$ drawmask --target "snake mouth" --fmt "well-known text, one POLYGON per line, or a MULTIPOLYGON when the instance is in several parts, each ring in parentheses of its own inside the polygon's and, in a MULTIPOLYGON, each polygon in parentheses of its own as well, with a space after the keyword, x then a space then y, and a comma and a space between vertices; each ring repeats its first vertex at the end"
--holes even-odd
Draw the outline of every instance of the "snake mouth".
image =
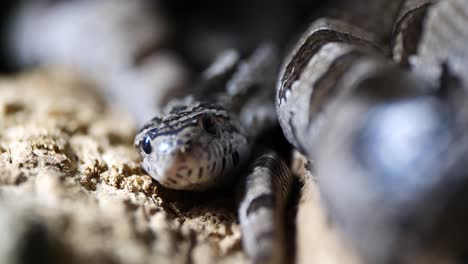
POLYGON ((182 147, 171 152, 153 156, 153 157, 144 159, 143 164, 144 169, 155 179, 162 185, 169 188, 176 189, 185 186, 191 173, 188 169, 197 162, 191 147, 182 147))

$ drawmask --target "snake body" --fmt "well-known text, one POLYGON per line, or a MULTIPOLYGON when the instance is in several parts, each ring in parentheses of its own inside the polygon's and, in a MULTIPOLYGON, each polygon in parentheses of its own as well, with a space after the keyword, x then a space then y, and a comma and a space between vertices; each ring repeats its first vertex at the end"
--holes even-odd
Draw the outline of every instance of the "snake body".
MULTIPOLYGON (((328 18, 315 21, 303 35, 284 62, 277 86, 277 108, 280 122, 287 139, 311 160, 329 214, 360 254, 365 263, 401 263, 414 254, 424 253, 423 248, 439 246, 453 250, 455 242, 443 244, 442 238, 454 236, 454 225, 459 230, 465 230, 455 218, 460 217, 462 209, 452 205, 455 199, 465 199, 462 193, 468 177, 460 164, 467 159, 466 128, 466 69, 467 64, 466 31, 461 27, 468 24, 467 1, 406 1, 399 4, 397 9, 381 10, 380 15, 392 18, 394 27, 392 51, 395 61, 391 61, 387 52, 391 45, 380 42, 391 37, 376 31, 367 31, 351 19, 337 21, 328 18), (406 225, 411 225, 411 232, 406 232, 406 225)), ((374 20, 371 15, 369 20, 384 28, 387 24, 374 20)))
POLYGON ((293 177, 287 164, 273 151, 267 151, 255 160, 246 178, 240 204, 238 209, 239 219, 243 236, 243 241, 244 247, 248 255, 253 259, 254 263, 286 263, 284 246, 285 240, 284 227, 285 223, 284 214, 292 184, 293 177))
POLYGON ((305 37, 301 39, 295 49, 287 59, 280 76, 277 97, 277 106, 280 123, 287 138, 295 147, 303 152, 311 154, 319 130, 322 123, 324 107, 328 106, 328 100, 335 97, 337 92, 342 93, 354 85, 348 81, 357 82, 368 74, 372 68, 378 65, 373 56, 367 54, 377 53, 378 46, 374 44, 372 35, 354 26, 332 19, 324 18, 318 20, 310 26, 305 37), (346 81, 340 83, 340 78, 346 81))

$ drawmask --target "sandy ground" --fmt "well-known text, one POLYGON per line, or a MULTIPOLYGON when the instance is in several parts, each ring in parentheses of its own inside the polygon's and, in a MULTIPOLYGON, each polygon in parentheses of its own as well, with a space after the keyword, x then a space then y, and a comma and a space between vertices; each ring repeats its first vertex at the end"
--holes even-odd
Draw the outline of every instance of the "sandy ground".
POLYGON ((46 261, 52 263, 243 263, 247 260, 241 248, 239 226, 237 222, 232 194, 221 193, 200 195, 163 190, 147 175, 141 170, 132 142, 136 130, 132 120, 121 113, 111 112, 91 86, 63 70, 36 70, 16 76, 0 78, 0 230, 3 240, 0 244, 0 263, 24 263, 46 261))

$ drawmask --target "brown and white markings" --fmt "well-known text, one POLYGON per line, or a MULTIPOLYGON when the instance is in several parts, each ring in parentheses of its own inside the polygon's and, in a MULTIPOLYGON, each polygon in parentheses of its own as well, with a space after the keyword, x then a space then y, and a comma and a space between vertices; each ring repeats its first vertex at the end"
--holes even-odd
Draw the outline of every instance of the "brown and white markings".
POLYGON ((394 30, 393 45, 392 49, 394 61, 403 65, 407 65, 410 56, 415 54, 417 52, 418 46, 423 30, 423 22, 426 17, 429 7, 437 0, 420 0, 414 1, 405 1, 401 9, 396 22, 394 30))
POLYGON ((249 257, 256 263, 285 263, 285 226, 284 222, 286 206, 291 188, 293 177, 286 163, 273 151, 269 151, 256 159, 246 179, 242 192, 240 204, 238 211, 239 219, 243 236, 242 239, 244 248, 249 257))
POLYGON ((468 49, 466 46, 468 39, 468 32, 465 27, 468 23, 468 3, 464 0, 426 0, 421 2, 420 5, 410 6, 404 13, 398 23, 396 29, 395 34, 394 57, 397 62, 411 66, 413 70, 424 77, 433 81, 437 81, 440 77, 442 71, 440 65, 445 62, 454 73, 468 83, 468 77, 465 76, 468 69, 468 49))
POLYGON ((313 22, 290 54, 284 61, 277 86, 277 96, 276 101, 279 121, 287 138, 295 147, 308 155, 312 155, 318 132, 326 117, 325 110, 332 100, 338 96, 347 92, 361 80, 367 78, 373 71, 377 71, 381 67, 385 67, 386 61, 382 54, 385 48, 377 43, 377 35, 363 30, 347 22, 328 18, 323 18, 313 22))
MULTIPOLYGON (((327 37, 328 41, 321 39, 316 26, 312 25, 284 63, 278 84, 277 108, 281 125, 289 141, 310 159, 314 161, 318 184, 328 213, 350 243, 356 249, 364 263, 412 263, 411 259, 420 252, 459 249, 465 245, 464 239, 457 236, 455 230, 466 231, 460 223, 467 218, 456 201, 466 201, 465 191, 468 177, 461 164, 468 159, 466 142, 467 114, 466 76, 460 71, 466 63, 467 47, 461 44, 467 32, 460 24, 466 19, 467 1, 439 1, 428 7, 427 17, 414 12, 411 16, 400 15, 400 22, 396 32, 398 45, 405 47, 415 36, 418 42, 413 64, 410 49, 394 58, 409 58, 415 72, 410 72, 381 55, 383 49, 372 40, 381 38, 363 38, 374 33, 356 35, 347 38, 327 37), (410 23, 423 18, 421 37, 412 34, 405 23, 410 23), (457 238, 447 244, 441 241, 457 238), (434 66, 438 71, 430 71, 434 66)), ((329 23, 326 28, 337 36, 344 30, 329 23)), ((422 1, 410 1, 402 7, 413 10, 407 6, 419 7, 422 1)))
POLYGON ((342 19, 328 16, 315 20, 303 34, 284 61, 277 84, 277 95, 276 102, 279 121, 286 137, 297 149, 311 157, 317 138, 318 131, 327 117, 326 109, 333 99, 345 94, 363 80, 386 67, 390 46, 389 42, 394 22, 397 17, 402 0, 391 1, 382 0, 373 2, 357 0, 355 1, 347 1, 341 9, 344 10, 342 19))

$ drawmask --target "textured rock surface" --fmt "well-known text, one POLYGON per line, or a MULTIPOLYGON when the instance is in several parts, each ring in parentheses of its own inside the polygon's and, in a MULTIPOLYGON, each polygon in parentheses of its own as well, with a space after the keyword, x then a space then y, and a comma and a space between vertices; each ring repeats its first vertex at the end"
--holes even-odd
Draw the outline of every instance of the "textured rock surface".
POLYGON ((41 260, 53 263, 155 263, 216 263, 220 261, 242 263, 246 261, 240 245, 240 230, 236 221, 233 194, 196 194, 173 192, 161 189, 154 181, 141 170, 132 143, 135 130, 132 120, 119 113, 111 112, 89 85, 67 72, 54 70, 40 70, 19 76, 0 78, 0 231, 3 239, 0 245, 0 263, 22 263, 41 260))

